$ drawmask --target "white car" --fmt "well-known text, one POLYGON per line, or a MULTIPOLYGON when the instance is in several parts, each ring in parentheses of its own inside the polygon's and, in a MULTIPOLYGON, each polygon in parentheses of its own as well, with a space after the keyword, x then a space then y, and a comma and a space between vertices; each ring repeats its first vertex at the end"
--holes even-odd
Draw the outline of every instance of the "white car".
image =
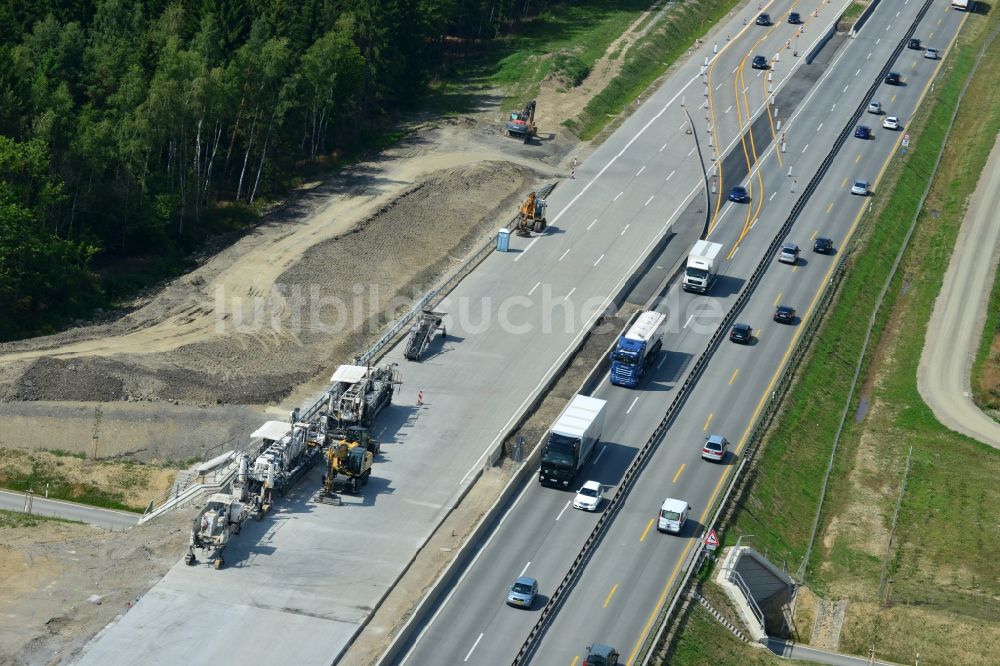
POLYGON ((602 487, 600 483, 596 481, 587 481, 579 490, 573 502, 574 508, 590 511, 596 511, 601 503, 602 497, 602 487))
POLYGON ((867 181, 861 180, 856 180, 853 185, 851 189, 851 195, 867 195, 869 191, 869 185, 867 181))
POLYGON ((899 128, 899 121, 897 117, 893 116, 887 116, 883 121, 882 125, 885 129, 896 130, 899 128))
POLYGON ((880 102, 876 101, 873 101, 868 104, 867 112, 872 114, 879 115, 882 113, 882 108, 880 102))
POLYGON ((939 50, 935 48, 927 48, 924 55, 925 58, 935 60, 939 59, 939 50))

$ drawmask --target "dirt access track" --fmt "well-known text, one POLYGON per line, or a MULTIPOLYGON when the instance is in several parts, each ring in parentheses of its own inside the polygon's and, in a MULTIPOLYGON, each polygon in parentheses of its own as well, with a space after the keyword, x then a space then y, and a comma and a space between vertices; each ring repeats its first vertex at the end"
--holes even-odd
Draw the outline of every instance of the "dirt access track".
POLYGON ((78 328, 43 338, 0 346, 0 400, 176 400, 189 403, 264 403, 283 399, 290 390, 364 348, 376 325, 394 317, 474 245, 478 245, 541 178, 553 175, 536 153, 552 153, 545 145, 533 155, 504 155, 503 136, 469 130, 456 122, 439 129, 414 128, 411 137, 374 161, 356 165, 330 183, 314 186, 253 231, 184 277, 174 281, 134 311, 108 324, 78 328))

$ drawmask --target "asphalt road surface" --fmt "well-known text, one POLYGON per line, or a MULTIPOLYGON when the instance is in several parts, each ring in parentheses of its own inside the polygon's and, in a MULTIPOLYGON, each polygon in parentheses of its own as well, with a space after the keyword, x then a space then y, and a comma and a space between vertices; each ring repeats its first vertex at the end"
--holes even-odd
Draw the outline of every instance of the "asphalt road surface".
POLYGON ((983 413, 971 398, 970 380, 971 366, 979 347, 1000 250, 1000 155, 1000 141, 992 150, 966 214, 928 327, 918 372, 918 389, 938 419, 949 428, 996 448, 1000 448, 1000 423, 983 413))
MULTIPOLYGON (((682 566, 692 551, 711 506, 733 469, 754 421, 838 260, 811 252, 813 238, 830 236, 839 250, 851 236, 867 208, 867 198, 849 194, 854 179, 867 179, 878 197, 878 183, 894 152, 900 149, 907 123, 941 64, 905 49, 892 67, 903 74, 904 86, 879 85, 875 94, 890 114, 901 117, 902 131, 882 129, 882 116, 865 115, 861 122, 873 127, 874 139, 848 138, 787 238, 804 249, 796 267, 773 263, 739 318, 755 327, 754 341, 746 347, 724 342, 649 462, 545 634, 530 663, 579 665, 584 646, 595 641, 616 645, 631 664, 682 566), (659 535, 653 521, 665 496, 685 499, 693 506, 691 523, 680 537, 659 535), (700 461, 700 447, 707 434, 724 434, 732 443, 732 453, 721 465, 700 461), (770 319, 777 304, 795 306, 799 317, 791 326, 774 323, 770 319)), ((764 201, 759 213, 745 214, 745 204, 723 206, 710 239, 724 243, 729 254, 711 297, 672 293, 655 305, 669 316, 663 351, 639 391, 601 385, 595 395, 609 401, 603 444, 577 481, 599 480, 610 496, 632 459, 661 418, 675 388, 704 349, 722 313, 729 308, 809 179, 858 105, 914 19, 921 2, 881 3, 864 30, 840 49, 785 123, 787 151, 779 163, 774 144, 747 148, 758 153, 750 178, 760 178, 757 197, 764 201), (738 251, 730 250, 742 236, 738 251), (787 176, 790 166, 798 179, 787 176)), ((572 494, 527 482, 519 498, 409 649, 404 663, 506 663, 513 659, 555 586, 560 582, 599 517, 571 509, 572 494), (539 579, 541 597, 530 610, 505 607, 506 589, 519 574, 539 579)), ((929 44, 946 50, 964 17, 940 1, 924 17, 917 35, 929 44)), ((794 76, 810 77, 804 66, 794 76)))
POLYGON ((491 254, 437 308, 446 313, 447 340, 418 364, 404 361, 402 345, 390 351, 386 360, 401 363, 403 385, 373 431, 384 444, 362 497, 347 497, 340 507, 310 501, 319 483, 319 469, 302 481, 263 522, 246 524, 237 540, 226 549, 224 570, 178 564, 125 615, 86 647, 80 663, 99 664, 145 659, 159 664, 264 661, 327 665, 337 659, 424 542, 474 480, 492 452, 614 296, 619 293, 696 197, 703 198, 701 169, 692 136, 685 133, 683 98, 700 99, 700 61, 688 60, 576 169, 576 179, 563 182, 548 198, 549 229, 540 237, 512 239, 512 252, 491 254), (416 404, 417 391, 423 391, 423 405, 416 404))
MULTIPOLYGON (((135 526, 138 522, 140 516, 132 513, 94 507, 60 500, 48 499, 43 496, 36 495, 31 498, 31 514, 41 516, 54 517, 86 523, 113 530, 123 530, 135 526)), ((0 509, 20 512, 24 512, 26 500, 25 494, 15 492, 0 490, 0 509)))

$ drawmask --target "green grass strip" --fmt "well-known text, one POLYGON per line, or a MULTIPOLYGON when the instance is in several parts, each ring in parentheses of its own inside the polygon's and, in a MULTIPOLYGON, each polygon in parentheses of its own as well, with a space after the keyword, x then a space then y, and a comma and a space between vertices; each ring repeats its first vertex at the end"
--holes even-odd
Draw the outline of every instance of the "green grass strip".
POLYGON ((641 94, 692 46, 696 38, 701 37, 738 3, 734 0, 689 0, 671 5, 661 22, 636 43, 625 55, 621 71, 602 91, 592 98, 577 117, 563 123, 583 140, 589 140, 595 136, 633 100, 641 94))

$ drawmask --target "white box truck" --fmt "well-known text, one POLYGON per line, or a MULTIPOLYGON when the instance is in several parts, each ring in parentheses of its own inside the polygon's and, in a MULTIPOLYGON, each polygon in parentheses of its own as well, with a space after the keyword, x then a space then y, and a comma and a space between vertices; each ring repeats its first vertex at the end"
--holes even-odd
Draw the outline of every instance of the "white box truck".
POLYGON ((952 0, 951 5, 952 8, 964 11, 970 11, 970 0, 952 0))
POLYGON ((720 255, 723 245, 705 240, 700 240, 695 243, 688 257, 683 282, 683 288, 688 291, 707 293, 717 277, 718 265, 721 261, 720 255))
POLYGON ((540 483, 568 488, 573 482, 578 472, 588 460, 602 434, 606 404, 605 400, 577 394, 570 402, 551 427, 542 454, 539 476, 540 483))

